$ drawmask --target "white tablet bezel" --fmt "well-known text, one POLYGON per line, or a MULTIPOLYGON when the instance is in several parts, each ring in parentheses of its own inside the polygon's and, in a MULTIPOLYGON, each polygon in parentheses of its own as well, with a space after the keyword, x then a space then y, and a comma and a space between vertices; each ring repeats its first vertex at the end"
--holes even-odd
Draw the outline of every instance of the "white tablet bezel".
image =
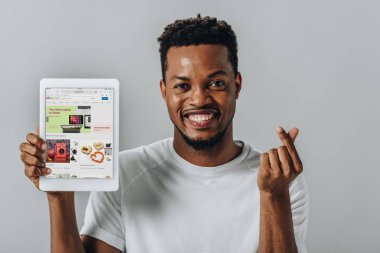
POLYGON ((40 177, 39 188, 43 191, 116 191, 119 186, 119 161, 118 157, 119 149, 119 81, 116 79, 87 79, 65 78, 45 78, 40 81, 40 137, 45 140, 46 132, 45 134, 46 119, 45 115, 46 111, 46 94, 45 92, 47 88, 113 88, 114 90, 113 96, 114 100, 113 135, 113 179, 83 179, 61 178, 50 178, 40 177))

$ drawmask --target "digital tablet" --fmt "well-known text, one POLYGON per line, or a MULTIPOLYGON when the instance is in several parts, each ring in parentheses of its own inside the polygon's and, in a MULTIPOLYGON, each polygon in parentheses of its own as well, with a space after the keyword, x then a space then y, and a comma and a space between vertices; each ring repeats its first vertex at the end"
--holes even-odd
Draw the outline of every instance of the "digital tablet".
POLYGON ((52 79, 41 79, 40 86, 40 136, 47 142, 47 156, 46 167, 51 168, 52 172, 46 176, 41 176, 39 186, 42 191, 117 191, 119 184, 119 163, 118 159, 119 145, 119 82, 115 79, 78 79, 64 78, 52 79))

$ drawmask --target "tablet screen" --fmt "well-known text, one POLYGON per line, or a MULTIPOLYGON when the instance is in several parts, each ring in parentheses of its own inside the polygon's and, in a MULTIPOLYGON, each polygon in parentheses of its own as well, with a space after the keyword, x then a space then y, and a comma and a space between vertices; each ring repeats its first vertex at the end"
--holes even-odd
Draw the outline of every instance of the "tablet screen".
POLYGON ((46 88, 45 93, 46 101, 45 105, 46 119, 46 125, 45 137, 47 144, 47 167, 52 168, 52 173, 46 178, 113 178, 113 117, 114 111, 113 88, 46 88))

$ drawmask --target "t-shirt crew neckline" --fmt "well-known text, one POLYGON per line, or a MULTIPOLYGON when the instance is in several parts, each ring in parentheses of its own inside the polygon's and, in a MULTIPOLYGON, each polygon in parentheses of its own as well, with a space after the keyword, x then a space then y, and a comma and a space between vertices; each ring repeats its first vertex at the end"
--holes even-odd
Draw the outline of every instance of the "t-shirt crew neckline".
POLYGON ((202 176, 214 176, 227 173, 233 170, 246 159, 247 155, 248 157, 250 147, 242 141, 235 141, 238 145, 242 145, 243 148, 240 154, 232 160, 224 164, 217 166, 212 167, 208 167, 198 166, 191 163, 182 158, 175 150, 173 144, 173 138, 169 138, 167 145, 169 146, 170 154, 174 159, 175 162, 179 165, 178 168, 182 171, 202 176))

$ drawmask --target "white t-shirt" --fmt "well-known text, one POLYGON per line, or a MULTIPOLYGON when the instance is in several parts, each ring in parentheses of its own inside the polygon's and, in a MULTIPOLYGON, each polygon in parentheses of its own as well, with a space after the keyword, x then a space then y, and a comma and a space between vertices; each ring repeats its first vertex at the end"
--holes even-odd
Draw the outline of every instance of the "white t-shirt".
MULTIPOLYGON (((172 137, 149 145, 120 152, 120 186, 117 192, 92 192, 86 210, 84 225, 80 232, 103 241, 123 251, 130 253, 247 253, 257 252, 259 243, 260 205, 260 197, 257 182, 257 172, 259 168, 260 153, 252 148, 249 144, 240 142, 244 146, 241 154, 233 160, 225 164, 215 167, 202 167, 193 165, 182 158, 174 151, 172 137)), ((305 181, 301 173, 289 186, 294 229, 298 252, 303 253, 307 252, 305 242, 308 214, 308 197, 305 181)))

